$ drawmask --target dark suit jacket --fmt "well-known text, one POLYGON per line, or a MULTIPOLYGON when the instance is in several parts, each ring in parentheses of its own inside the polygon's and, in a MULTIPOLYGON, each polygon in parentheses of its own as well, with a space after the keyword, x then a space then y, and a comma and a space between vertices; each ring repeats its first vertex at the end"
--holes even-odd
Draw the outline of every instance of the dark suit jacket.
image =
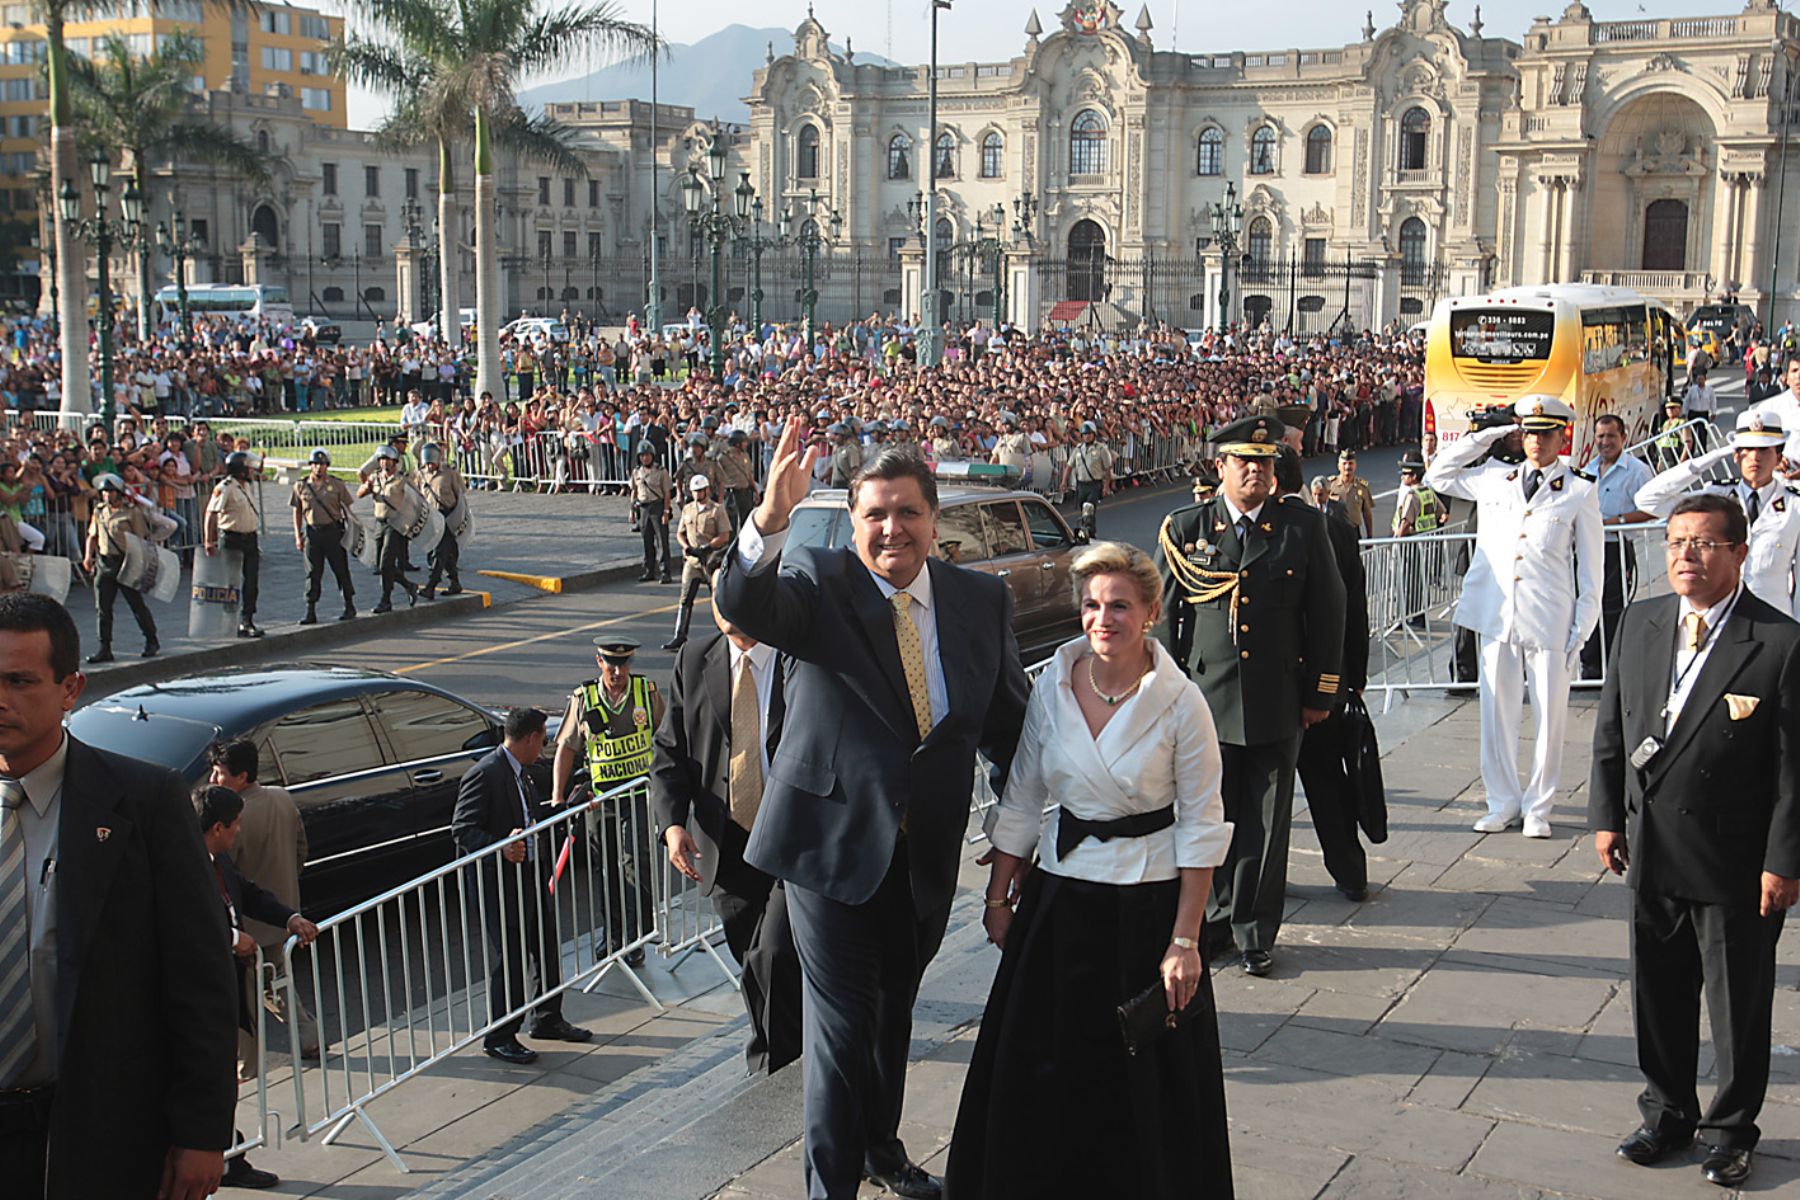
MULTIPOLYGON (((295 912, 272 893, 242 875, 229 853, 217 855, 215 861, 232 906, 236 910, 237 928, 242 929, 246 920, 253 920, 282 929, 295 912)), ((255 1032, 253 1002, 246 987, 246 973, 241 971, 238 975, 240 993, 238 1019, 241 1026, 248 1031, 255 1032)))
POLYGON ((1660 714, 1671 684, 1680 609, 1680 597, 1662 597, 1630 605, 1620 623, 1619 642, 1638 651, 1615 659, 1604 686, 1593 748, 1589 814, 1591 829, 1627 833, 1630 862, 1627 879, 1634 888, 1702 903, 1757 906, 1763 870, 1788 878, 1800 877, 1800 625, 1745 590, 1717 635, 1674 727, 1665 735, 1660 714), (1632 750, 1652 734, 1665 744, 1642 771, 1628 765, 1632 750))
MULTIPOLYGON (((740 864, 746 835, 730 819, 728 789, 731 749, 729 742, 731 715, 730 642, 720 633, 701 641, 686 643, 676 654, 667 707, 656 734, 650 782, 659 846, 662 832, 674 826, 686 826, 692 814, 700 857, 703 892, 710 896, 728 856, 740 864)), ((784 710, 781 657, 777 654, 765 737, 771 758, 778 746, 784 710)))
POLYGON ((727 558, 717 597, 721 611, 739 630, 792 656, 784 729, 745 855, 751 866, 845 904, 865 904, 875 893, 891 864, 903 813, 907 819, 911 880, 916 911, 923 916, 947 910, 955 892, 978 746, 994 766, 996 791, 1003 787, 1023 722, 1027 688, 1012 627, 1012 600, 1004 582, 937 560, 928 561, 941 660, 950 709, 920 743, 894 630, 893 609, 864 565, 851 550, 794 549, 753 575, 740 569, 735 545, 727 558))
MULTIPOLYGON (((1357 528, 1349 520, 1340 502, 1332 501, 1322 511, 1334 559, 1344 586, 1344 646, 1341 666, 1342 692, 1361 690, 1366 686, 1370 635, 1368 616, 1366 577, 1357 528)), ((1284 503, 1306 505, 1298 496, 1284 497, 1284 503)))
POLYGON ((56 873, 58 1081, 51 1117, 48 1194, 56 1200, 153 1196, 169 1146, 221 1151, 231 1145, 237 1093, 235 1074, 238 987, 223 908, 186 788, 171 771, 87 746, 70 736, 61 801, 56 873))
POLYGON ((452 820, 453 841, 459 855, 467 855, 506 840, 513 831, 545 819, 549 814, 540 794, 527 822, 517 777, 503 747, 496 747, 484 756, 462 777, 452 820))

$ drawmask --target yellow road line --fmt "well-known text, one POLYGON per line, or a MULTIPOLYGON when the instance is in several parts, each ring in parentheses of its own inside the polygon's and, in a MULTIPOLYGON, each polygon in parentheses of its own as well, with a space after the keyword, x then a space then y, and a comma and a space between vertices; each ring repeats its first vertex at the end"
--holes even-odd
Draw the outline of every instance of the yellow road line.
POLYGON ((394 673, 403 675, 499 652, 633 620, 675 611, 680 606, 678 602, 656 608, 599 620, 518 640, 484 647, 462 653, 397 668, 394 673))

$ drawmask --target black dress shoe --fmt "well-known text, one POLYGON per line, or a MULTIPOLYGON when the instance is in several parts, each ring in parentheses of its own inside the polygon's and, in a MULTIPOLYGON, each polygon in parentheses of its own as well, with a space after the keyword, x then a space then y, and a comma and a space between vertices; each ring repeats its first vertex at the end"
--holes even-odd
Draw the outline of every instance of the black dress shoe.
POLYGON ((357 614, 356 610, 352 604, 346 603, 345 607, 337 620, 344 621, 354 619, 357 614))
POLYGON ((370 610, 372 614, 384 614, 392 611, 392 606, 391 601, 384 599, 370 610))
POLYGON ((1359 903, 1366 900, 1368 896, 1368 890, 1366 886, 1348 887, 1341 885, 1335 885, 1340 894, 1348 901, 1355 903, 1359 903))
POLYGON ((538 1052, 524 1046, 513 1037, 505 1041, 485 1044, 483 1048, 487 1055, 515 1065, 523 1065, 535 1062, 539 1057, 538 1052))
POLYGON ((264 631, 254 625, 253 621, 247 620, 240 624, 237 635, 241 638, 257 639, 265 636, 264 631))
POLYGON ((1241 968, 1245 974, 1257 977, 1269 976, 1273 968, 1272 953, 1266 950, 1254 949, 1244 951, 1241 968))
POLYGON ((864 1178, 892 1193, 913 1200, 940 1200, 943 1192, 941 1180, 930 1175, 914 1163, 908 1161, 892 1172, 867 1172, 864 1178))
POLYGON ((160 645, 157 639, 151 638, 146 644, 141 654, 142 658, 152 658, 157 656, 160 652, 160 645))
POLYGON ((1646 1166, 1655 1164, 1671 1153, 1684 1149, 1694 1141, 1693 1131, 1682 1134, 1659 1134, 1647 1127, 1640 1127, 1620 1143, 1616 1150, 1618 1156, 1639 1165, 1646 1166))
POLYGON ((1748 1148, 1736 1149, 1720 1146, 1709 1146, 1701 1168, 1702 1177, 1708 1182, 1723 1187, 1736 1187, 1745 1181, 1751 1173, 1753 1151, 1748 1148))
POLYGON ((241 1157, 231 1161, 222 1175, 221 1187, 253 1189, 267 1189, 277 1186, 281 1181, 275 1173, 255 1168, 241 1157))
POLYGON ((436 589, 434 585, 428 584, 418 591, 416 598, 431 602, 435 600, 436 596, 436 589))
POLYGON ((317 624, 318 620, 316 606, 309 605, 305 613, 298 623, 304 626, 317 624))
POLYGON ((661 648, 666 651, 674 651, 679 649, 688 640, 684 637, 680 637, 672 639, 668 642, 664 643, 661 648))
POLYGON ((114 656, 109 646, 103 646, 98 650, 86 658, 88 664, 101 664, 113 662, 114 656))
POLYGON ((454 581, 444 591, 444 595, 451 596, 462 594, 464 590, 460 582, 454 581))
POLYGON ((563 1018, 559 1016, 536 1023, 529 1033, 532 1038, 540 1040, 551 1040, 569 1042, 588 1042, 593 1036, 591 1030, 573 1025, 563 1018))
POLYGON ((643 583, 653 582, 657 575, 652 571, 647 571, 639 577, 638 582, 643 583))

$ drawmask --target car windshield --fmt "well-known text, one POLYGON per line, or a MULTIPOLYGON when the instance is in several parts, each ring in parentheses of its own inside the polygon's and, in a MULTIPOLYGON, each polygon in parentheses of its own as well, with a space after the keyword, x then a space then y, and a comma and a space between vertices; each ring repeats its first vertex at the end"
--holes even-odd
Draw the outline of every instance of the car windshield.
POLYGON ((835 505, 830 507, 801 507, 793 512, 786 544, 798 547, 839 548, 847 544, 848 538, 846 514, 844 509, 835 505))
POLYGON ((101 701, 76 710, 67 721, 70 733, 88 745, 174 769, 193 782, 204 765, 205 751, 221 734, 220 728, 214 724, 101 701))

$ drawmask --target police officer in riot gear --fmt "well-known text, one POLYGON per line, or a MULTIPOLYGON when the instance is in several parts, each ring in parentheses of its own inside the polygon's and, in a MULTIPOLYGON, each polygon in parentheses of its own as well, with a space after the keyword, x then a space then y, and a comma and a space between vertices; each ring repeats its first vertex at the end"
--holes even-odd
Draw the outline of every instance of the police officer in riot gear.
POLYGON ((241 558, 241 591, 239 638, 261 638, 265 633, 253 623, 258 600, 260 557, 258 534, 260 519, 250 482, 251 462, 247 452, 235 451, 225 458, 226 475, 215 487, 206 509, 204 521, 203 548, 208 555, 216 554, 220 546, 239 551, 241 558))
POLYGON ((392 611, 391 595, 396 584, 406 592, 410 603, 416 604, 419 589, 404 574, 409 544, 407 537, 394 527, 389 518, 396 510, 410 503, 406 478, 401 471, 401 454, 391 445, 379 449, 376 472, 363 480, 358 495, 373 495, 375 502, 375 517, 378 524, 378 569, 382 584, 382 599, 371 611, 378 614, 392 611))
POLYGON ((331 460, 326 450, 315 448, 309 459, 309 477, 295 484, 292 496, 296 548, 305 554, 308 566, 305 614, 299 624, 317 624, 316 606, 321 595, 325 567, 328 563, 345 601, 339 621, 355 618, 354 588, 343 538, 347 524, 354 519, 350 512, 354 498, 347 485, 330 474, 331 460))
MULTIPOLYGON (((422 444, 419 452, 421 465, 417 477, 417 487, 428 503, 433 503, 447 519, 465 500, 466 486, 457 467, 445 461, 442 446, 428 441, 422 444)), ((428 550, 429 576, 419 595, 428 602, 434 599, 440 579, 449 579, 444 595, 453 596, 463 592, 459 574, 460 542, 446 519, 444 532, 436 547, 428 550)))
POLYGON ((147 511, 128 496, 120 476, 102 473, 95 481, 103 500, 94 509, 89 528, 83 564, 95 583, 99 647, 86 660, 93 665, 115 661, 111 648, 115 600, 122 592, 145 639, 143 658, 154 657, 160 650, 155 621, 140 592, 118 582, 118 573, 125 560, 127 533, 148 540, 152 534, 147 511))

